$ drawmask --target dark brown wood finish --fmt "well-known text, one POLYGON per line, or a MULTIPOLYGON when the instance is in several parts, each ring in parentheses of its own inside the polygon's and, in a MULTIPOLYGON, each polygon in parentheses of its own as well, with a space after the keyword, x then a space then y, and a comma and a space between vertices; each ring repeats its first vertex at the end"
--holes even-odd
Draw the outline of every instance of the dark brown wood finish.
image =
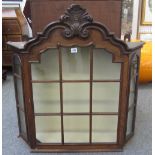
MULTIPOLYGON (((106 27, 102 24, 94 21, 92 17, 86 11, 86 10, 79 5, 71 5, 68 9, 61 17, 59 21, 53 22, 46 26, 43 32, 37 34, 36 38, 33 39, 23 44, 15 43, 8 43, 15 51, 21 58, 23 67, 22 74, 24 90, 24 97, 27 121, 28 133, 29 141, 30 145, 34 152, 40 151, 41 152, 50 152, 48 151, 57 152, 86 151, 120 151, 123 147, 126 141, 126 132, 127 120, 128 106, 129 88, 130 84, 129 80, 130 70, 130 66, 131 62, 129 58, 132 53, 135 53, 142 47, 143 43, 135 45, 128 45, 113 35, 113 33, 110 33, 106 27), (88 47, 92 44, 96 48, 101 48, 112 54, 112 63, 121 63, 121 68, 120 79, 114 80, 93 80, 93 54, 94 50, 91 47, 90 54, 90 79, 86 80, 63 80, 62 77, 63 72, 62 70, 62 66, 61 47, 73 47, 77 46, 81 47, 88 47), (120 83, 119 109, 118 112, 92 112, 92 82, 113 82, 120 83), (32 83, 60 83, 60 105, 61 110, 60 113, 34 113, 33 93, 32 88, 32 83), (79 83, 83 82, 91 84, 89 89, 90 97, 89 101, 90 105, 89 113, 63 113, 63 83, 79 83), (41 54, 51 48, 58 48, 59 58, 59 70, 60 80, 40 81, 38 80, 32 81, 31 76, 31 63, 36 62, 41 62, 41 54), (68 144, 64 143, 63 118, 64 115, 68 116, 81 115, 85 115, 89 116, 89 142, 85 144, 83 143, 72 143, 68 144), (62 143, 56 144, 52 144, 40 143, 36 140, 35 121, 35 116, 61 116, 61 125, 62 143), (116 143, 92 143, 92 115, 105 115, 118 116, 117 140, 116 143)), ((65 1, 65 5, 69 4, 65 1)), ((83 4, 83 1, 80 2, 83 4)))
POLYGON ((136 56, 137 58, 137 62, 136 75, 136 80, 135 84, 136 82, 135 89, 135 93, 134 104, 135 104, 134 108, 134 112, 132 126, 132 131, 134 134, 135 127, 136 113, 137 104, 138 90, 139 79, 139 75, 140 61, 140 52, 138 52, 136 56))
POLYGON ((89 113, 90 111, 89 122, 90 120, 89 125, 89 142, 91 145, 92 141, 92 94, 93 88, 92 90, 93 85, 92 87, 93 83, 92 85, 93 79, 93 51, 94 47, 92 46, 90 49, 90 108, 89 113))
POLYGON ((28 56, 29 58, 28 54, 24 54, 26 55, 21 55, 23 67, 22 73, 23 77, 24 84, 23 82, 24 92, 24 97, 26 113, 26 117, 28 122, 27 123, 28 133, 29 145, 34 149, 36 145, 36 141, 35 124, 34 107, 33 103, 33 99, 32 86, 30 80, 31 82, 31 67, 29 63, 27 63, 28 61, 28 56))
POLYGON ((122 1, 120 0, 72 0, 43 0, 45 1, 39 0, 28 0, 28 2, 26 2, 30 4, 30 8, 29 11, 32 14, 26 17, 29 18, 31 15, 32 24, 32 29, 34 37, 37 33, 38 32, 42 32, 43 28, 52 21, 59 19, 59 16, 65 12, 69 5, 74 4, 78 4, 82 6, 83 8, 87 8, 89 14, 93 16, 95 21, 97 21, 105 24, 110 30, 111 31, 115 33, 117 37, 120 37, 121 35, 121 11, 122 1), (44 12, 44 14, 41 13, 44 12))
MULTIPOLYGON (((78 115, 76 116, 81 115, 118 115, 118 112, 93 112, 89 113, 91 112, 88 113, 84 112, 86 113, 83 112, 81 113, 64 113, 62 114, 67 116, 72 115, 78 115)), ((35 113, 35 116, 61 116, 61 113, 35 113)))
POLYGON ((129 65, 129 61, 127 56, 125 56, 126 61, 122 64, 121 71, 121 76, 120 95, 119 111, 119 115, 118 120, 119 118, 118 125, 118 143, 120 147, 124 147, 123 146, 125 142, 126 132, 126 127, 127 121, 126 116, 127 110, 126 112, 127 106, 128 105, 124 103, 127 103, 127 97, 126 97, 128 93, 128 75, 129 65))
POLYGON ((64 143, 64 130, 63 115, 63 92, 62 77, 62 56, 61 47, 58 43, 57 48, 58 48, 59 62, 59 73, 60 83, 59 81, 60 85, 60 104, 61 118, 61 141, 63 145, 64 143))
MULTIPOLYGON (((128 106, 128 113, 130 110, 134 110, 133 114, 132 127, 132 133, 131 131, 130 135, 127 135, 126 140, 127 141, 134 135, 135 125, 136 115, 137 101, 138 91, 138 87, 139 81, 138 83, 139 78, 139 74, 140 60, 140 50, 138 50, 130 56, 130 67, 129 82, 131 79, 130 80, 131 76, 131 65, 135 64, 136 63, 137 65, 135 77, 136 81, 135 82, 135 87, 134 92, 135 90, 134 97, 134 103, 130 106, 128 106), (135 63, 135 59, 136 57, 136 61, 135 63)), ((129 91, 130 89, 130 83, 129 85, 129 91)), ((129 95, 128 93, 128 97, 129 98, 129 95)), ((130 100, 128 99, 128 101, 130 100)))

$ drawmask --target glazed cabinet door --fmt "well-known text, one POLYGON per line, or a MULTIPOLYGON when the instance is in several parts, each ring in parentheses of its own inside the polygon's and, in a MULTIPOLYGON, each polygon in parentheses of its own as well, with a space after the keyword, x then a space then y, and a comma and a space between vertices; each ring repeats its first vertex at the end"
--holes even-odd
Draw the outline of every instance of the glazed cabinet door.
POLYGON ((113 55, 104 49, 94 48, 91 44, 90 46, 82 47, 78 46, 53 48, 46 50, 40 54, 40 61, 31 63, 31 74, 34 109, 35 117, 36 139, 37 143, 50 143, 57 144, 84 143, 88 144, 105 143, 111 143, 116 144, 117 142, 118 119, 120 96, 120 83, 121 63, 113 62, 113 55))
POLYGON ((139 64, 139 57, 138 55, 135 55, 131 56, 130 73, 130 82, 129 93, 128 110, 127 124, 126 137, 127 140, 133 135, 134 131, 135 120, 136 114, 136 110, 137 98, 138 84, 138 80, 139 64))
POLYGON ((27 140, 27 133, 26 116, 24 100, 23 86, 22 71, 22 67, 20 57, 18 55, 14 55, 13 58, 13 62, 14 78, 14 82, 16 98, 16 103, 18 119, 19 131, 20 136, 26 140, 27 140))

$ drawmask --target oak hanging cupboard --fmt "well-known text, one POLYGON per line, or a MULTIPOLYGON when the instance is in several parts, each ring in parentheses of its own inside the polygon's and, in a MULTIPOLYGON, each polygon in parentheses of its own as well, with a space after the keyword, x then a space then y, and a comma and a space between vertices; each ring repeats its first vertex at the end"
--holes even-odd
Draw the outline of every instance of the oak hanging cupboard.
POLYGON ((104 23, 98 23, 88 14, 86 9, 79 5, 71 5, 61 17, 57 21, 53 22, 46 26, 43 32, 37 34, 35 38, 25 42, 8 42, 14 51, 13 64, 15 89, 20 136, 26 141, 31 148, 33 152, 39 152, 92 151, 117 151, 122 149, 124 145, 134 132, 136 109, 138 77, 140 54, 140 50, 143 44, 142 42, 138 43, 126 43, 114 36, 114 34, 108 31, 104 23))

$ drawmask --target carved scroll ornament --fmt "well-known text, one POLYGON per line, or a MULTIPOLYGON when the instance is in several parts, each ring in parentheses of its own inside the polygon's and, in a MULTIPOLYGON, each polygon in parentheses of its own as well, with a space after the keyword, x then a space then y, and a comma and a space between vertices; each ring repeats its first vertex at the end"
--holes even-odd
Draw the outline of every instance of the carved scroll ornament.
POLYGON ((86 28, 84 28, 84 24, 85 25, 89 23, 92 23, 93 22, 93 18, 87 14, 86 9, 80 7, 82 6, 73 4, 70 8, 68 8, 64 15, 61 16, 60 21, 60 22, 68 25, 69 26, 65 28, 64 32, 64 36, 68 38, 75 36, 78 36, 82 38, 87 38, 89 34, 86 28))

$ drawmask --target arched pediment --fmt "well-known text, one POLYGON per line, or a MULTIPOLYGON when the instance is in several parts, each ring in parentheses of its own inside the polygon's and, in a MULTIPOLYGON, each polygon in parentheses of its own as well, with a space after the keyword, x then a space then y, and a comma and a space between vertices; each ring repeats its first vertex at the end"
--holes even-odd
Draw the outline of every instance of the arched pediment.
POLYGON ((98 31, 103 35, 104 39, 108 41, 112 44, 120 49, 120 51, 125 53, 126 52, 129 50, 128 46, 121 40, 116 37, 115 36, 115 35, 108 30, 106 26, 100 23, 96 22, 94 22, 92 17, 86 12, 86 9, 83 9, 80 5, 72 4, 67 10, 64 15, 61 16, 59 21, 56 21, 51 23, 47 25, 43 31, 43 32, 37 34, 37 36, 33 39, 29 41, 25 44, 24 49, 27 51, 33 47, 40 43, 44 40, 47 39, 52 32, 53 31, 57 29, 63 29, 63 34, 62 32, 63 37, 67 39, 71 39, 77 37, 85 40, 90 37, 90 30, 93 29, 98 31))
POLYGON ((72 4, 63 15, 61 15, 59 20, 54 22, 49 23, 44 29, 42 32, 37 33, 36 37, 26 42, 18 43, 9 42, 7 43, 18 51, 21 51, 21 53, 28 53, 32 51, 41 51, 50 48, 56 47, 59 43, 64 45, 68 44, 77 45, 79 44, 79 46, 88 44, 92 41, 94 45, 99 46, 98 48, 104 48, 114 54, 120 55, 124 54, 128 54, 132 51, 141 47, 142 47, 143 43, 141 43, 138 45, 133 45, 131 46, 118 38, 111 32, 108 29, 105 25, 95 21, 93 19, 87 12, 86 9, 82 8, 80 5, 72 4))

